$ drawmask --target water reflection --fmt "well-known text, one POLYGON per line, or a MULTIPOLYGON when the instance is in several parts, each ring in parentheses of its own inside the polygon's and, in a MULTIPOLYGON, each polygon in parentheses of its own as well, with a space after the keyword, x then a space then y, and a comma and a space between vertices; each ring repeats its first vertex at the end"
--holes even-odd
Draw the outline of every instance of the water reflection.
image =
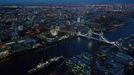
POLYGON ((77 42, 80 43, 81 39, 80 37, 77 37, 77 42))
POLYGON ((88 44, 88 49, 91 49, 93 45, 92 41, 89 41, 88 44))

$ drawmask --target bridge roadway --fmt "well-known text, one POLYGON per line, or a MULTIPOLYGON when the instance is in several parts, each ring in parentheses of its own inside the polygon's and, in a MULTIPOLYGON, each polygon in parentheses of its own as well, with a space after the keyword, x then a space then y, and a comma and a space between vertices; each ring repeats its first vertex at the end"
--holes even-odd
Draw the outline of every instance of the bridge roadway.
POLYGON ((112 41, 107 40, 102 34, 97 34, 99 33, 92 32, 92 34, 90 35, 87 34, 89 33, 85 34, 79 34, 78 36, 84 37, 88 39, 91 39, 104 42, 115 46, 119 48, 120 46, 118 42, 116 41, 110 42, 112 41), (99 36, 101 39, 96 38, 92 36, 91 35, 93 34, 99 36))
MULTIPOLYGON (((91 39, 104 42, 115 46, 119 48, 121 47, 118 41, 110 41, 104 37, 104 35, 100 33, 100 34, 92 31, 90 28, 89 31, 87 34, 81 34, 81 32, 75 33, 77 36, 86 37, 84 38, 91 39), (96 35, 100 37, 101 39, 96 38, 91 35, 96 35)), ((67 32, 67 31, 62 30, 62 32, 67 32)), ((69 33, 70 32, 68 32, 68 33, 69 33)))

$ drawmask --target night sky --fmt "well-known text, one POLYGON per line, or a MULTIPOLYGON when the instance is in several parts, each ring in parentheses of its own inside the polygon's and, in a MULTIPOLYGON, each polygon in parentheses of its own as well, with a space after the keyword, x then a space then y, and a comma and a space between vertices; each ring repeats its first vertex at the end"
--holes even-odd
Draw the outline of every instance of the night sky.
POLYGON ((119 3, 122 4, 134 4, 134 0, 0 0, 0 4, 108 4, 106 3, 111 4, 119 3))

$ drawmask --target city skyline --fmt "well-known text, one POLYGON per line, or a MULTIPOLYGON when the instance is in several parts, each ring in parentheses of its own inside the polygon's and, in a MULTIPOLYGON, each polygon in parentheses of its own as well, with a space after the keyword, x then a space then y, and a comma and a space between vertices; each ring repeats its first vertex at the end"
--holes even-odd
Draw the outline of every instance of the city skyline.
POLYGON ((132 0, 0 0, 0 4, 36 4, 34 5, 39 4, 134 4, 134 1, 132 0))
POLYGON ((130 75, 134 74, 134 0, 74 0, 0 0, 0 60, 0 74, 3 75, 130 75))

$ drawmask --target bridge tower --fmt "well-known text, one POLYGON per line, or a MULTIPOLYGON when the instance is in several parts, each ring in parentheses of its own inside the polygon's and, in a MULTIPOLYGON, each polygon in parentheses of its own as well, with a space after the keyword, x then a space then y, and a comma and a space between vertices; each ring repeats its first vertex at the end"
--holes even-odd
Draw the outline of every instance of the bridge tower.
POLYGON ((92 37, 92 32, 91 27, 88 32, 87 36, 90 38, 92 37))
POLYGON ((101 30, 100 35, 103 36, 103 32, 101 30))
POLYGON ((77 33, 77 36, 80 36, 81 34, 81 32, 79 30, 77 33))
POLYGON ((99 35, 99 40, 103 40, 101 36, 105 37, 104 36, 102 31, 99 33, 100 37, 99 35))

